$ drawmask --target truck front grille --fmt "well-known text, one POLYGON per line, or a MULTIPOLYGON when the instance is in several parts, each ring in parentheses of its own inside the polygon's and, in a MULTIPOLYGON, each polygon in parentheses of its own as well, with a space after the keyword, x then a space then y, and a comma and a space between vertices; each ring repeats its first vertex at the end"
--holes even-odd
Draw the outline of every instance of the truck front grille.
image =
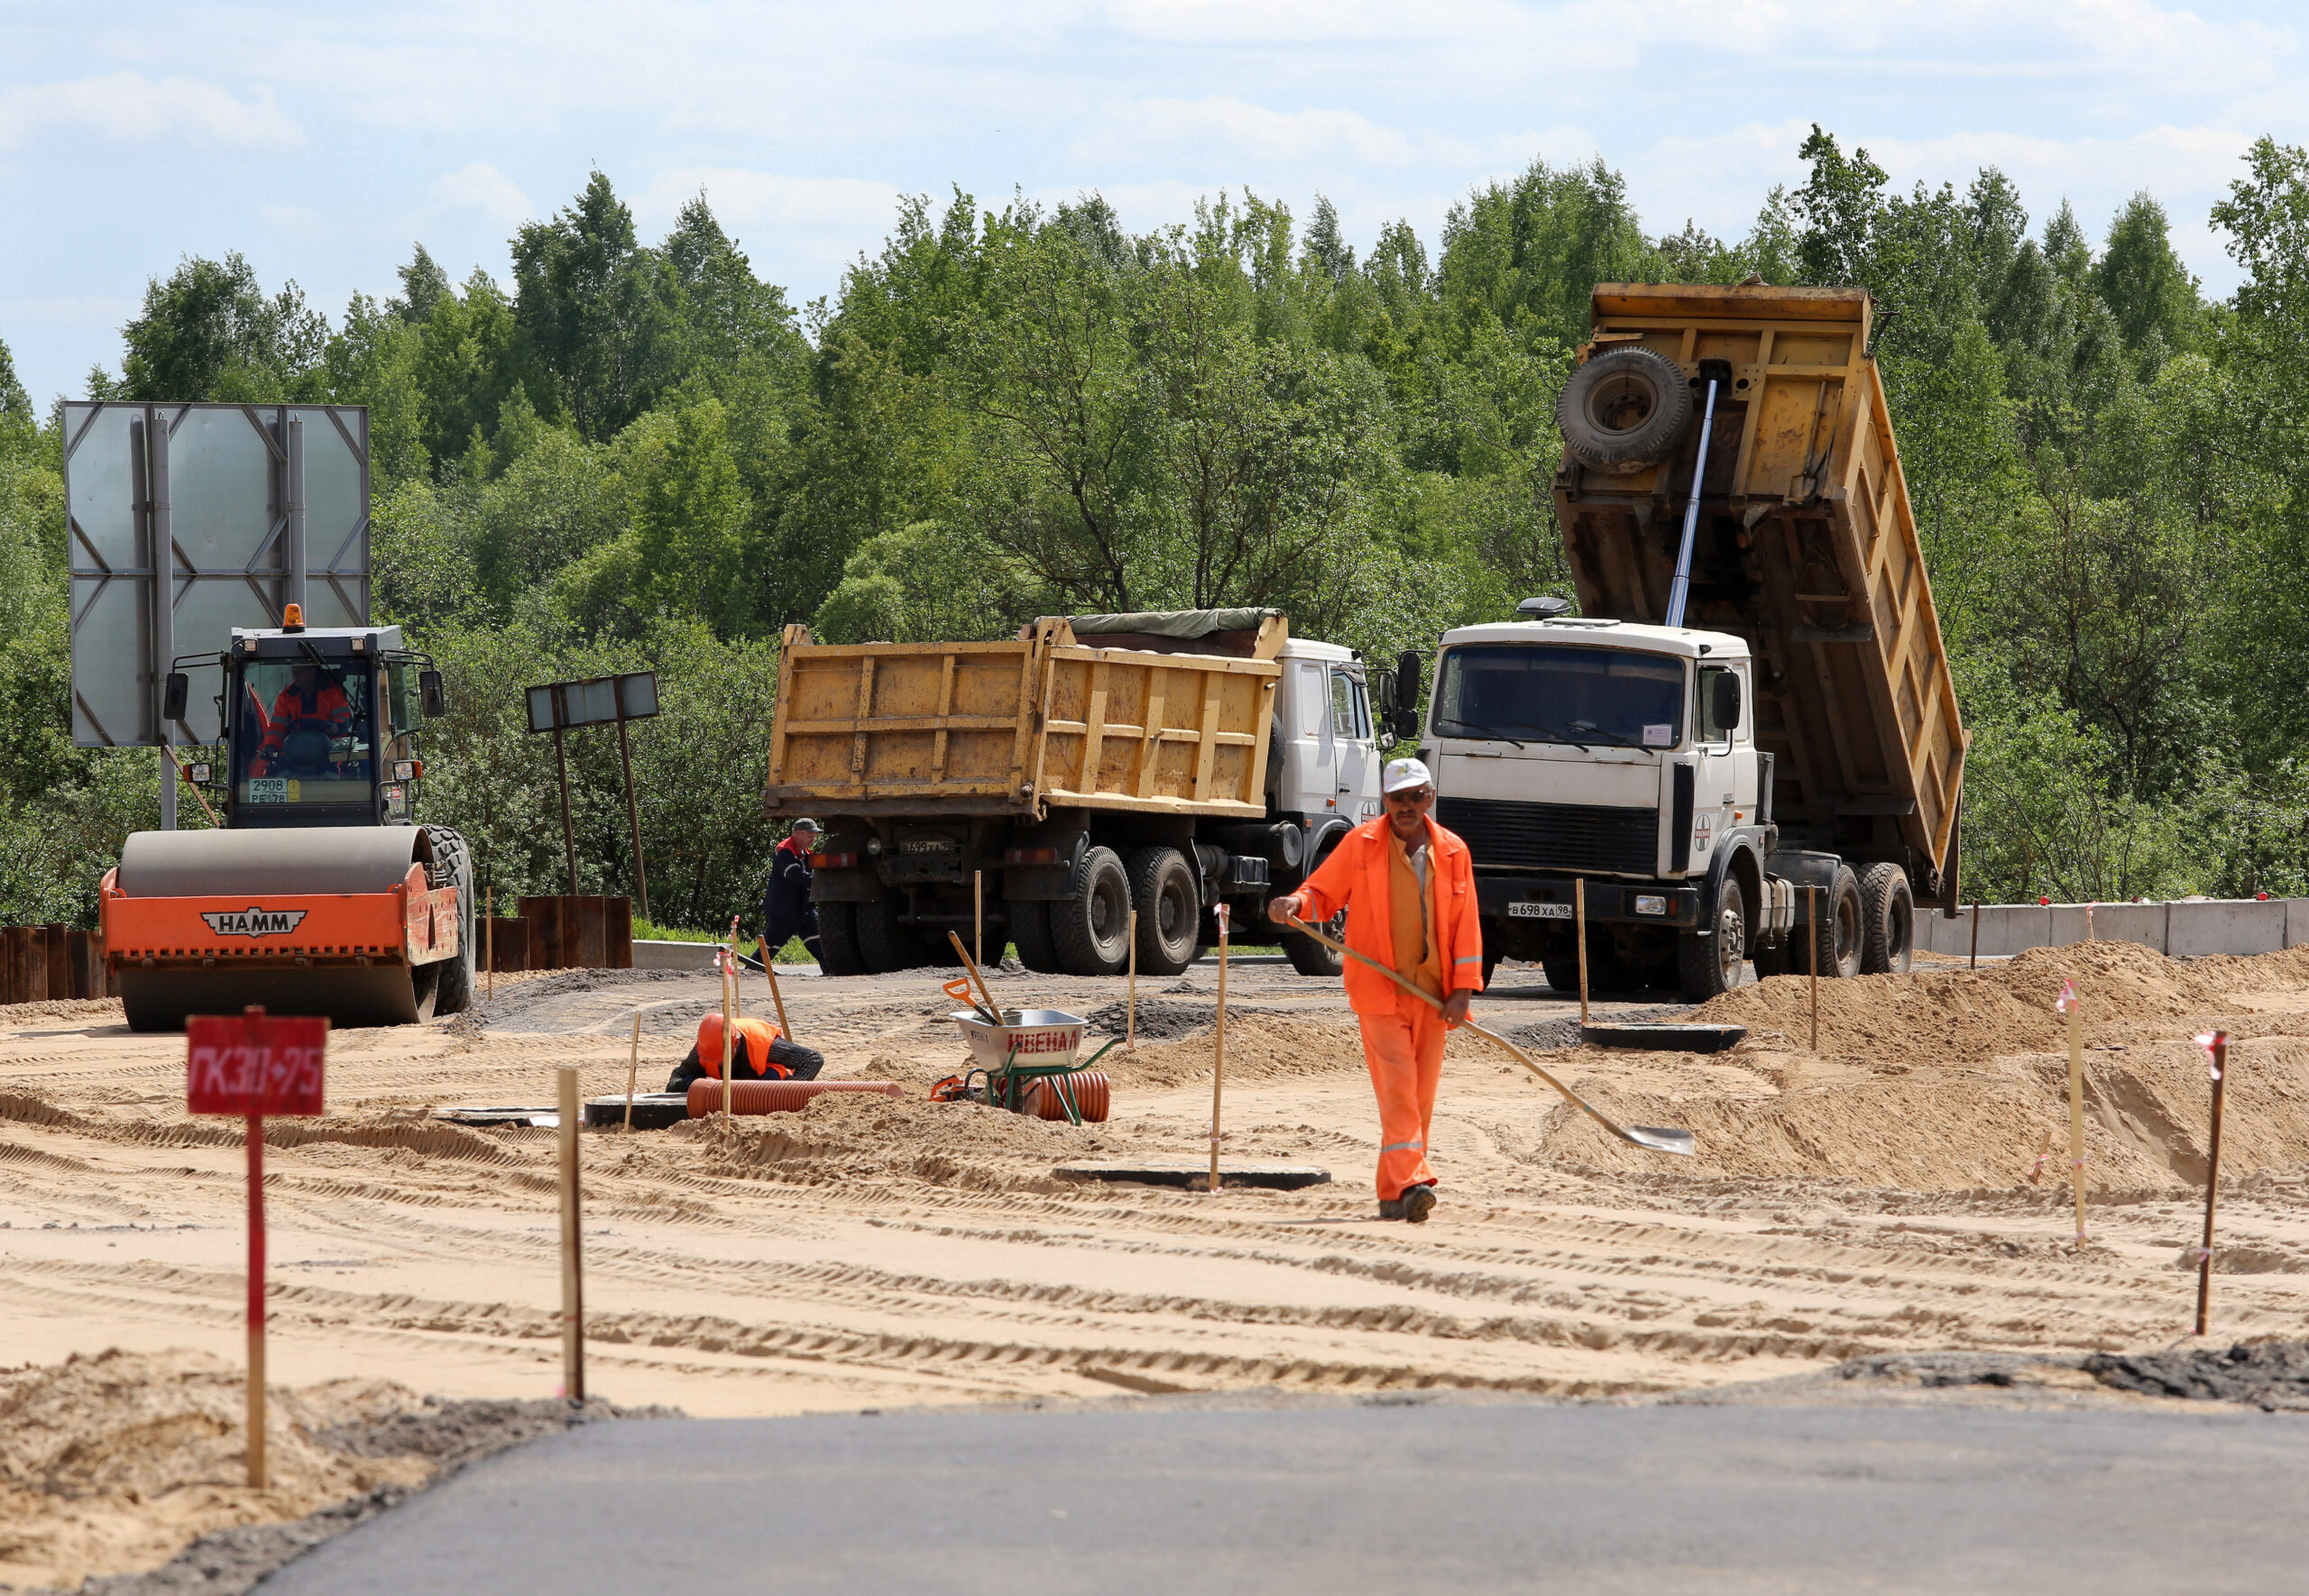
POLYGON ((1467 842, 1476 866, 1592 870, 1649 876, 1656 871, 1657 808, 1560 804, 1444 797, 1438 799, 1435 820, 1467 842))

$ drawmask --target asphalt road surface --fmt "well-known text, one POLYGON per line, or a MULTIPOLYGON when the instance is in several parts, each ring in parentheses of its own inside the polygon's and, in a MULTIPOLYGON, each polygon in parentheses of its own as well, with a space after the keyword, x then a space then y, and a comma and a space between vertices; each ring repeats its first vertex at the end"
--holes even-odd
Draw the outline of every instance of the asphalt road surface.
POLYGON ((2309 1588, 2309 1418, 2234 1412, 1412 1404, 1237 1408, 1163 1406, 1047 1411, 943 1411, 595 1425, 504 1454, 313 1552, 258 1587, 263 1596, 681 1592, 987 1593, 1377 1592, 2289 1592, 2309 1588))

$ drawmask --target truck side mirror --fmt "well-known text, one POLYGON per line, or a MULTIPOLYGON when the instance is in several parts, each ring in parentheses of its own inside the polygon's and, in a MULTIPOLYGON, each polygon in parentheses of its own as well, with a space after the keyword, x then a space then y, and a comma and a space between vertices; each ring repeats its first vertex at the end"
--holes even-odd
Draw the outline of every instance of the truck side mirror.
POLYGON ((1406 650, 1400 655, 1395 670, 1401 707, 1416 709, 1420 693, 1420 685, 1424 674, 1422 657, 1417 651, 1406 650))
POLYGON ((1739 726, 1742 710, 1741 688, 1738 677, 1728 670, 1715 676, 1713 690, 1712 719, 1718 729, 1727 732, 1736 729, 1739 726))
POLYGON ((447 702, 442 675, 437 669, 426 669, 419 672, 419 693, 422 712, 428 719, 443 717, 447 713, 447 702))
POLYGON ((178 721, 183 719, 187 711, 189 697, 189 676, 185 672, 171 671, 165 675, 161 715, 162 721, 178 721))
POLYGON ((1381 719, 1391 721, 1397 705, 1397 685, 1395 673, 1383 669, 1371 674, 1370 683, 1373 702, 1381 719))
POLYGON ((1416 710, 1405 708, 1397 710, 1393 717, 1391 729, 1399 741, 1410 741, 1416 738, 1420 729, 1419 718, 1416 710))

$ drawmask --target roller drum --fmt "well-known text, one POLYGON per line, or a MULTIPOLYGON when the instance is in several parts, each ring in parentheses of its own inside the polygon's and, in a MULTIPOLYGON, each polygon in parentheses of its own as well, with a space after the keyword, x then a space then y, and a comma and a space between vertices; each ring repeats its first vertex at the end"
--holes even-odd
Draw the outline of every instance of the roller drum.
POLYGON ((390 891, 400 883, 418 857, 419 831, 411 828, 329 828, 281 830, 141 831, 129 835, 115 877, 117 889, 132 897, 230 897, 238 895, 370 894, 390 891))

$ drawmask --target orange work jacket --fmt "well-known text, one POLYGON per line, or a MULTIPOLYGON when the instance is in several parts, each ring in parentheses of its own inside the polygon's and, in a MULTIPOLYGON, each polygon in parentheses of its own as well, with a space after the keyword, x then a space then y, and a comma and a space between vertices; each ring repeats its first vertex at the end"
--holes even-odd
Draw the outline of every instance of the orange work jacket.
MULTIPOLYGON (((770 1061, 770 1045, 783 1034, 775 1023, 742 1016, 736 1021, 731 1045, 732 1069, 742 1078, 742 1072, 750 1069, 754 1078, 786 1078, 791 1071, 770 1061)), ((722 1020, 719 1013, 709 1013, 699 1023, 696 1049, 699 1064, 709 1078, 720 1079, 722 1061, 722 1020)))
MULTIPOLYGON (((1391 968, 1394 964, 1391 911, 1389 820, 1383 814, 1355 827, 1300 889, 1305 903, 1304 919, 1317 924, 1347 909, 1345 940, 1350 948, 1391 968)), ((1440 943, 1446 995, 1458 990, 1480 991, 1483 986, 1483 956, 1477 902, 1469 851, 1462 839, 1428 819, 1430 891, 1434 894, 1433 924, 1440 943)), ((1359 1015, 1392 1014, 1423 1004, 1377 971, 1349 959, 1343 975, 1350 1005, 1359 1015)))

